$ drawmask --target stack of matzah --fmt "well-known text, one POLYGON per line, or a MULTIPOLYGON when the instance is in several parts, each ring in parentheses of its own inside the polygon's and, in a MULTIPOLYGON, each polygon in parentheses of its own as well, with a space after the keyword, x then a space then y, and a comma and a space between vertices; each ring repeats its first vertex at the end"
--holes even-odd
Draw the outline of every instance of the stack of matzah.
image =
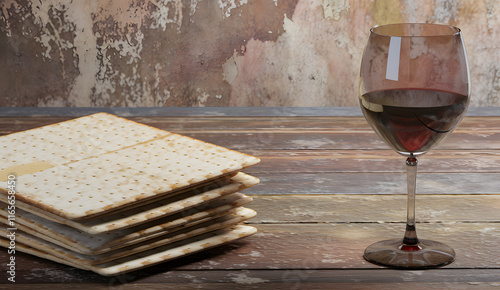
POLYGON ((223 244, 254 233, 256 229, 241 223, 255 215, 255 211, 241 206, 250 202, 251 198, 239 192, 258 183, 258 179, 240 171, 259 162, 258 158, 104 113, 88 116, 0 137, 0 221, 4 224, 0 244, 7 248, 11 241, 7 238, 14 230, 16 250, 105 275, 115 275, 135 270, 223 244), (15 188, 9 187, 7 182, 15 176, 15 188), (9 206, 15 204, 15 212, 9 206))

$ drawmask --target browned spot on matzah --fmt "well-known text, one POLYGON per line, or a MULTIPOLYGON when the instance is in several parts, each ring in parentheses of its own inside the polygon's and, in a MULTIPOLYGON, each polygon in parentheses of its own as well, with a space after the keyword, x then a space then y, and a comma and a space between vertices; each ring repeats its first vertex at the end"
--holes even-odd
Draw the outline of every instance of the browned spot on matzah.
POLYGON ((110 224, 105 227, 108 229, 114 229, 115 225, 114 224, 110 224))
POLYGON ((154 212, 150 212, 152 213, 148 213, 145 217, 147 219, 149 219, 155 216, 157 214, 154 212))
POLYGON ((206 248, 210 247, 213 245, 210 243, 205 243, 201 245, 201 247, 206 248))

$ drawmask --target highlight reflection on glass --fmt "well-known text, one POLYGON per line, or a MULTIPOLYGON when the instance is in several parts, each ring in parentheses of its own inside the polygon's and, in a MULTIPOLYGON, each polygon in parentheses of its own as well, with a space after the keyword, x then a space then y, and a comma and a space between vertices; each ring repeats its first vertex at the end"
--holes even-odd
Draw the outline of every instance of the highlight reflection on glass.
POLYGON ((460 29, 451 26, 431 24, 414 24, 407 23, 385 25, 372 28, 363 55, 360 77, 360 106, 367 121, 382 140, 394 150, 406 158, 408 190, 407 219, 406 232, 402 238, 382 241, 372 244, 365 250, 364 257, 370 262, 391 267, 411 269, 437 267, 451 263, 455 257, 455 251, 445 244, 430 240, 417 239, 415 223, 415 198, 417 163, 417 157, 425 153, 453 131, 464 115, 469 104, 470 87, 469 72, 465 47, 460 29))

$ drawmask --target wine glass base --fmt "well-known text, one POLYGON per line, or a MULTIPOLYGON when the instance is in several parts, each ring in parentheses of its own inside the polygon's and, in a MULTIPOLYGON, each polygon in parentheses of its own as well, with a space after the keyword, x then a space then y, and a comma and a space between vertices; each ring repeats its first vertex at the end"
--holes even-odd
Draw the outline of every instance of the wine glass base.
POLYGON ((367 247, 364 253, 364 258, 368 261, 372 263, 393 268, 406 269, 422 269, 439 267, 444 266, 453 262, 455 258, 455 253, 452 248, 442 243, 430 240, 420 239, 418 246, 405 247, 409 250, 402 249, 402 239, 392 239, 378 242, 367 247))

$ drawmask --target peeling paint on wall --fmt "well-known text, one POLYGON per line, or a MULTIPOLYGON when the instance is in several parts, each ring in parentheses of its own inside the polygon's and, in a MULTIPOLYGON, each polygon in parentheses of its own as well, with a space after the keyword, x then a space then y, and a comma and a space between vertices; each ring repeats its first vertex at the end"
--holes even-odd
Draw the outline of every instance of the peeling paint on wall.
POLYGON ((342 14, 347 14, 348 11, 350 7, 349 4, 349 0, 323 0, 322 7, 323 5, 324 17, 326 19, 330 19, 339 20, 342 14))
POLYGON ((182 19, 183 15, 182 11, 183 9, 183 5, 182 0, 161 0, 153 1, 155 0, 150 0, 150 3, 156 7, 151 14, 152 23, 150 28, 157 29, 161 27, 164 32, 168 26, 166 25, 173 23, 177 25, 177 28, 179 31, 182 24, 182 19))
POLYGON ((435 4, 434 13, 432 17, 433 20, 438 23, 446 23, 453 24, 457 19, 458 15, 461 4, 459 1, 447 0, 436 0, 435 4))
POLYGON ((253 40, 248 43, 246 53, 237 57, 238 73, 237 77, 232 84, 233 88, 230 105, 235 106, 331 106, 339 104, 346 105, 351 99, 356 101, 356 96, 352 93, 355 88, 350 78, 357 79, 358 68, 348 72, 344 69, 351 66, 353 59, 351 48, 352 44, 347 32, 340 28, 333 29, 328 25, 316 25, 321 22, 324 16, 321 5, 313 6, 314 1, 303 1, 298 3, 293 15, 285 17, 283 25, 284 33, 274 42, 261 42, 253 40), (335 95, 335 90, 340 95, 344 95, 343 100, 335 95), (274 98, 278 93, 282 98, 274 98), (323 39, 320 43, 316 39, 323 39))
POLYGON ((230 84, 232 84, 236 77, 238 73, 238 69, 236 61, 237 54, 236 51, 235 52, 223 65, 223 74, 224 80, 230 84))
POLYGON ((295 1, 280 2, 269 0, 258 0, 249 5, 247 0, 224 0, 218 1, 196 0, 134 0, 118 1, 114 0, 78 1, 70 4, 62 0, 32 1, 28 0, 10 1, 0 3, 2 14, 0 30, 0 40, 4 43, 2 52, 11 57, 0 59, 4 69, 0 71, 0 84, 7 88, 10 97, 0 98, 4 106, 195 106, 211 105, 224 106, 229 103, 230 84, 224 79, 223 65, 235 51, 241 52, 245 50, 245 42, 254 37, 260 39, 275 39, 280 33, 279 25, 283 15, 294 10, 295 1), (22 80, 9 83, 8 78, 22 80), (32 86, 21 86, 27 81, 32 86), (32 26, 25 29, 24 22, 32 26), (269 30, 276 34, 269 36, 269 30), (29 57, 23 51, 29 51, 29 57), (14 74, 11 68, 15 65, 14 74))
POLYGON ((224 12, 224 16, 226 17, 230 17, 232 12, 231 11, 239 7, 248 3, 248 0, 218 0, 219 6, 224 12))
POLYGON ((434 0, 413 1, 407 0, 292 0, 288 1, 268 0, 93 0, 69 1, 61 0, 3 0, 0 4, 0 106, 357 106, 357 85, 361 55, 370 26, 394 22, 431 22, 448 23, 462 28, 469 55, 472 83, 471 106, 500 106, 500 38, 498 34, 500 2, 495 0, 466 1, 434 0))
POLYGON ((411 23, 415 23, 416 21, 416 15, 418 7, 418 3, 416 1, 412 0, 404 0, 403 2, 402 0, 403 8, 403 12, 408 20, 407 21, 411 23))

